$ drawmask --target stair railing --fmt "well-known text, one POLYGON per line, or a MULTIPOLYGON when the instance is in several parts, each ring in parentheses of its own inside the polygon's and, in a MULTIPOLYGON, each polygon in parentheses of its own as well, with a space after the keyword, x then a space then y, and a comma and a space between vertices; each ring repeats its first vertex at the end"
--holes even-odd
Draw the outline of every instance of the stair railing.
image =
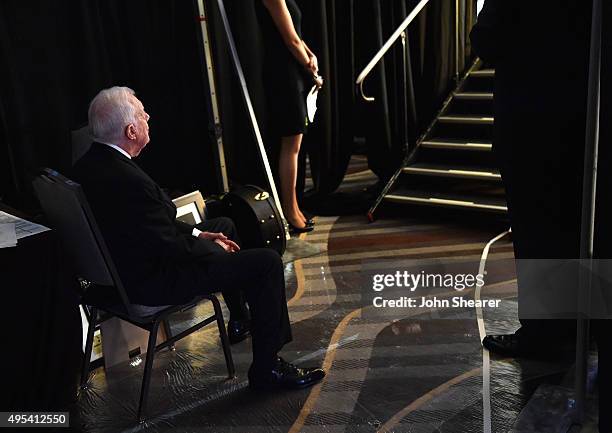
MULTIPOLYGON (((415 156, 419 143, 411 150, 409 145, 408 116, 408 86, 410 86, 411 95, 415 95, 412 86, 412 82, 408 83, 407 76, 408 66, 407 35, 406 30, 430 1, 431 0, 421 0, 408 15, 400 25, 387 40, 378 51, 357 77, 356 81, 361 97, 367 102, 374 102, 376 98, 367 96, 364 91, 363 86, 366 79, 388 51, 401 38, 403 49, 402 61, 403 65, 403 104, 404 110, 403 135, 405 150, 409 151, 404 161, 404 164, 415 156)), ((459 62, 460 58, 460 34, 459 30, 460 18, 460 10, 461 0, 455 0, 455 77, 457 85, 460 80, 459 62)), ((382 200, 382 198, 392 186, 401 172, 401 167, 388 181, 386 187, 382 190, 374 204, 371 207, 367 214, 369 220, 373 221, 373 215, 375 210, 382 200)), ((413 124, 417 124, 416 114, 413 109, 413 124)))
MULTIPOLYGON (((356 84, 363 99, 368 102, 373 102, 376 98, 366 96, 363 89, 363 84, 365 80, 378 63, 398 39, 402 37, 402 43, 406 44, 406 30, 409 26, 429 2, 431 0, 421 0, 389 38, 357 77, 356 84)), ((459 78, 460 38, 459 26, 460 22, 460 4, 461 0, 455 0, 455 74, 457 79, 459 78)))

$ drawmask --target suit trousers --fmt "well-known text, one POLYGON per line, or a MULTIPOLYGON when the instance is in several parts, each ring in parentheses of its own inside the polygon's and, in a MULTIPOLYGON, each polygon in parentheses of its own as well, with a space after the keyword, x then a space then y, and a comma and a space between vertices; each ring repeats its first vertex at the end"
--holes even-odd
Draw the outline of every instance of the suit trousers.
MULTIPOLYGON (((229 300, 231 304, 243 302, 242 295, 248 303, 251 317, 251 329, 253 352, 253 368, 258 369, 269 369, 274 365, 278 351, 292 339, 285 291, 284 268, 282 260, 276 251, 264 248, 244 250, 233 253, 227 253, 217 244, 219 252, 201 258, 196 263, 190 264, 190 271, 196 280, 194 295, 219 291, 223 293, 224 299, 229 300)), ((231 239, 237 239, 237 233, 233 222, 228 218, 221 217, 199 225, 197 229, 214 232, 221 232, 231 239)))
MULTIPOLYGON (((218 217, 206 220, 196 226, 197 229, 207 232, 222 233, 241 247, 241 242, 235 225, 231 219, 226 217, 218 217)), ((249 319, 249 312, 245 302, 243 291, 231 291, 222 293, 225 302, 230 314, 230 320, 242 320, 249 319)), ((220 252, 226 253, 221 246, 214 244, 220 252)))

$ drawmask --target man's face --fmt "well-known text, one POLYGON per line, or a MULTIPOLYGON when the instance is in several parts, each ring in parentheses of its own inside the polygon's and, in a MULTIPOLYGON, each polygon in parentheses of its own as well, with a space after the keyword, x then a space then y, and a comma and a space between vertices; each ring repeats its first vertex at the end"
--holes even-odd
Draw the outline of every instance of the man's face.
POLYGON ((141 101, 132 94, 130 100, 135 108, 135 120, 133 124, 127 125, 126 134, 130 142, 130 148, 128 152, 132 157, 138 156, 142 150, 148 143, 150 141, 148 121, 150 117, 146 112, 141 101))

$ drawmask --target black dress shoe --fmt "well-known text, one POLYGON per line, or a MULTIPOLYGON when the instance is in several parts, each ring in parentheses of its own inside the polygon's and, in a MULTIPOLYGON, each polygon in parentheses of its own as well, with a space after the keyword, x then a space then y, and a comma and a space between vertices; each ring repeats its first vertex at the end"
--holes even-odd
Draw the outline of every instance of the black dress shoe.
POLYGON ((482 342, 483 347, 492 352, 499 355, 509 357, 517 357, 525 354, 525 348, 521 347, 520 338, 515 334, 506 334, 504 335, 486 335, 482 342))
POLYGON ((310 226, 306 225, 305 227, 301 228, 296 227, 292 225, 292 224, 288 222, 289 232, 291 234, 297 234, 309 232, 313 231, 314 227, 315 226, 310 226))
POLYGON ((235 344, 244 340, 250 335, 250 322, 247 318, 243 320, 232 320, 228 321, 227 330, 228 335, 230 344, 235 344))
POLYGON ((485 348, 491 352, 506 357, 519 357, 539 359, 556 358, 563 356, 570 355, 575 349, 575 342, 570 340, 564 340, 558 335, 551 333, 546 333, 536 336, 532 335, 526 336, 519 333, 514 334, 488 335, 483 339, 482 343, 485 348))
POLYGON ((256 390, 270 390, 282 388, 289 389, 302 389, 313 385, 322 380, 325 376, 325 372, 320 368, 300 368, 283 360, 279 356, 275 367, 270 370, 264 371, 254 371, 251 366, 248 373, 249 383, 250 388, 256 390))

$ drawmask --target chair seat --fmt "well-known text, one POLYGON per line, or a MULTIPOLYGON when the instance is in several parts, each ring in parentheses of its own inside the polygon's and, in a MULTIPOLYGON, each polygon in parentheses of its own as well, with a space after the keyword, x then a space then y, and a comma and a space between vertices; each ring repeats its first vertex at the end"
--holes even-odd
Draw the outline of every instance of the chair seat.
POLYGON ((206 296, 198 296, 186 303, 175 305, 151 306, 136 304, 130 304, 131 315, 130 315, 123 304, 117 304, 110 306, 101 307, 95 306, 100 310, 113 316, 116 316, 126 321, 139 326, 146 327, 154 322, 161 316, 166 316, 181 310, 187 310, 196 306, 201 300, 209 298, 206 296))

